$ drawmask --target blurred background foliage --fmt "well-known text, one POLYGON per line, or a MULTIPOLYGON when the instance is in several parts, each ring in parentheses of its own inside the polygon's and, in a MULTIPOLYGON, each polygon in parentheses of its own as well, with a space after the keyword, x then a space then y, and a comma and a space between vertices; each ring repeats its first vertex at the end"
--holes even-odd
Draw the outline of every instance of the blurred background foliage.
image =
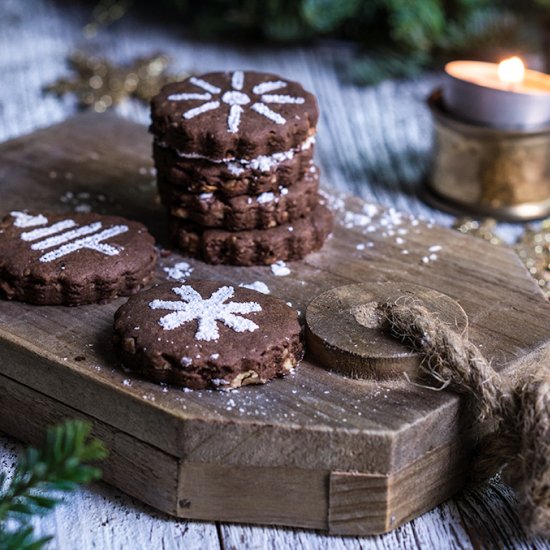
POLYGON ((412 76, 421 70, 439 65, 445 61, 459 57, 466 58, 494 60, 511 52, 526 56, 537 54, 543 60, 550 43, 550 0, 188 0, 160 0, 153 5, 149 0, 99 0, 95 9, 96 17, 115 20, 131 8, 138 7, 148 11, 160 12, 181 23, 186 32, 199 38, 213 40, 264 41, 281 44, 314 42, 319 39, 345 40, 354 44, 357 51, 353 61, 346 68, 347 75, 359 83, 374 83, 386 78, 412 76))

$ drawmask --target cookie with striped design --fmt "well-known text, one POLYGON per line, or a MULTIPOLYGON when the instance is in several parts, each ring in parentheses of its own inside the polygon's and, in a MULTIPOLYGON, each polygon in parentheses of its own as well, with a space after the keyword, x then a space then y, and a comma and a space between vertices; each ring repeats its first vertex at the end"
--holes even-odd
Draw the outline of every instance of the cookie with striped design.
POLYGON ((125 296, 135 293, 151 281, 158 257, 153 238, 142 224, 119 217, 87 213, 74 213, 66 215, 39 212, 13 211, 0 221, 0 295, 9 300, 17 300, 39 305, 76 305, 107 302, 119 296, 125 296))

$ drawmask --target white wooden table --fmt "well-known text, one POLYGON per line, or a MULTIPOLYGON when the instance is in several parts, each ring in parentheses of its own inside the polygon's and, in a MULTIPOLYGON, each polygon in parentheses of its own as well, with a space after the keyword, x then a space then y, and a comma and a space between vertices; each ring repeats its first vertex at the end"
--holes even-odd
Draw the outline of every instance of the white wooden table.
MULTIPOLYGON (((76 108, 73 98, 60 99, 43 95, 41 87, 66 73, 65 58, 78 47, 121 62, 160 50, 173 56, 175 70, 202 71, 239 68, 272 71, 299 80, 318 95, 323 112, 318 141, 318 159, 323 171, 325 182, 363 197, 450 225, 451 217, 428 208, 419 199, 420 182, 428 161, 431 144, 431 121, 424 99, 438 81, 437 75, 424 75, 421 79, 403 82, 386 82, 376 87, 360 88, 343 81, 337 73, 350 54, 341 44, 323 44, 314 48, 272 49, 198 43, 186 40, 179 26, 151 22, 137 14, 131 14, 91 42, 84 39, 81 29, 88 22, 90 4, 50 0, 3 0, 0 4, 0 141, 11 138, 60 121, 74 113, 76 108)), ((53 548, 65 549, 174 548, 274 548, 466 548, 477 547, 550 548, 550 542, 531 538, 524 532, 515 513, 513 496, 508 488, 496 481, 488 489, 467 489, 445 504, 387 535, 367 538, 339 538, 308 531, 269 527, 257 527, 177 520, 161 514, 104 484, 81 489, 50 515, 35 523, 39 534, 54 534, 53 548)), ((0 469, 11 469, 20 446, 14 440, 0 435, 0 469)), ((136 102, 128 102, 118 109, 120 114, 147 124, 148 108, 136 102)), ((501 226, 501 232, 510 240, 519 230, 512 226, 501 226)))

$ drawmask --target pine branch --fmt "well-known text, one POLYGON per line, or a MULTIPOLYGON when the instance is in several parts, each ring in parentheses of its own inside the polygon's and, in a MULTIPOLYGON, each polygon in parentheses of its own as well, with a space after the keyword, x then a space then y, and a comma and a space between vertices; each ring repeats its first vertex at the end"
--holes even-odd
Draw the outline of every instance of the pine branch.
POLYGON ((89 438, 91 427, 89 423, 77 421, 68 421, 60 425, 48 429, 44 445, 41 449, 29 448, 20 457, 13 476, 9 482, 5 473, 0 473, 0 550, 41 548, 50 538, 34 539, 32 526, 28 523, 33 516, 45 514, 56 506, 61 500, 60 493, 66 493, 74 490, 79 484, 88 483, 101 477, 101 470, 86 463, 104 459, 108 453, 100 441, 89 438))
POLYGON ((392 50, 378 50, 366 55, 358 56, 347 68, 347 76, 356 83, 369 85, 378 83, 389 78, 407 78, 414 77, 427 67, 429 59, 427 55, 421 52, 413 52, 404 53, 392 50))

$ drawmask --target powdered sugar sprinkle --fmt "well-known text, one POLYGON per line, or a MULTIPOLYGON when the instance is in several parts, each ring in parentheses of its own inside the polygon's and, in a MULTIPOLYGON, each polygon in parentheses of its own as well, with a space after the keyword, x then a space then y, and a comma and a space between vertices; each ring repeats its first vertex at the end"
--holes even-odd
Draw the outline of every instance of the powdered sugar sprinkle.
POLYGON ((168 278, 176 281, 183 282, 190 276, 194 269, 189 263, 183 261, 178 263, 171 267, 164 267, 163 271, 167 274, 168 278))
POLYGON ((271 265, 271 269, 272 273, 276 276, 288 276, 291 272, 290 268, 288 268, 288 267, 284 261, 278 261, 271 265))

